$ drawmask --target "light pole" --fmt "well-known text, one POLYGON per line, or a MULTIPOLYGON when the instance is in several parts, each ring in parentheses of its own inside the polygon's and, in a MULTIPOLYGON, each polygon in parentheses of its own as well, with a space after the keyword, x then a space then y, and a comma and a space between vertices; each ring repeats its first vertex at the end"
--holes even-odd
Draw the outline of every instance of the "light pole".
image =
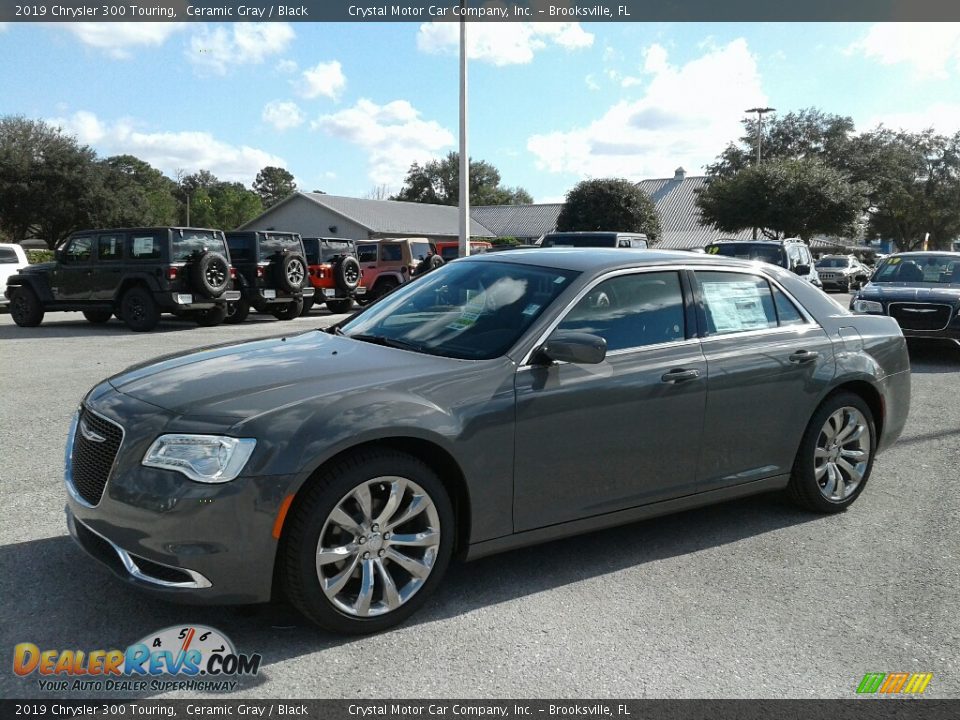
POLYGON ((775 112, 776 108, 766 107, 755 107, 744 111, 748 113, 757 113, 758 118, 757 131, 757 163, 759 164, 761 160, 762 134, 763 116, 765 113, 775 112))
POLYGON ((465 0, 461 0, 460 39, 460 87, 459 110, 459 256, 464 257, 470 255, 470 209, 469 160, 467 136, 468 129, 467 112, 467 64, 466 23, 463 11, 465 0))
MULTIPOLYGON (((762 135, 763 115, 770 112, 775 112, 775 108, 767 107, 756 107, 745 110, 748 113, 757 113, 757 164, 761 163, 762 155, 762 135)), ((756 240, 758 235, 758 230, 755 226, 753 229, 753 239, 756 240)))

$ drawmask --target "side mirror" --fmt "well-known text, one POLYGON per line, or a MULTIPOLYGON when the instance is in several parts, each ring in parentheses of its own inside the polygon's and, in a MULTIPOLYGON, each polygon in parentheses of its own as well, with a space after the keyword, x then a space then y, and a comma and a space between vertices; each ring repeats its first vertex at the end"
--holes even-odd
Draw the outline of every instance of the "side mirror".
POLYGON ((596 335, 579 332, 569 332, 559 331, 550 336, 537 352, 537 356, 548 361, 568 362, 575 364, 599 364, 605 359, 607 344, 605 339, 596 335))
POLYGON ((794 273, 800 276, 806 276, 810 275, 811 271, 811 265, 801 264, 794 267, 794 273))

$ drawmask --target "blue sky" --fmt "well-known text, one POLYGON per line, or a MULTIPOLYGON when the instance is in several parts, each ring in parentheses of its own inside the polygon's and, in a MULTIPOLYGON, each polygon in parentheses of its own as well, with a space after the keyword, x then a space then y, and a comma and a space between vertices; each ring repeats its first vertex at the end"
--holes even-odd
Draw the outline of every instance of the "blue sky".
MULTIPOLYGON (((304 189, 363 197, 380 185, 396 192, 410 163, 442 155, 457 146, 457 24, 446 23, 252 24, 99 23, 51 24, 0 24, 0 113, 54 121, 102 154, 134 153, 169 174, 206 168, 222 178, 250 183, 264 164, 284 165, 304 189)), ((782 112, 810 106, 853 117, 859 130, 883 124, 917 130, 931 126, 944 134, 960 131, 960 24, 828 24, 470 23, 470 156, 496 164, 506 184, 526 187, 537 201, 558 201, 579 179, 617 175, 634 179, 671 176, 679 164, 695 175, 739 134, 743 108, 770 104, 782 112)))

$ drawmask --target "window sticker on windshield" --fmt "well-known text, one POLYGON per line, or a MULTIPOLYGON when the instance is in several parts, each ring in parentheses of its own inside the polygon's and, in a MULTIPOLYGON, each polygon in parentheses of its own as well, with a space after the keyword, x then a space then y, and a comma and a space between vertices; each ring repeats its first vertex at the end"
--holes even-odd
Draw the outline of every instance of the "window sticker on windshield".
POLYGON ((566 277, 562 276, 557 276, 554 281, 555 284, 560 284, 564 283, 567 279, 566 277))
POLYGON ((535 314, 539 310, 541 306, 538 304, 532 303, 527 305, 527 307, 523 310, 522 314, 527 316, 531 316, 535 314))
POLYGON ((895 257, 888 260, 889 264, 893 265, 897 264, 901 262, 901 258, 897 257, 895 257))
POLYGON ((718 246, 715 246, 707 248, 707 253, 710 254, 719 254, 719 252, 720 248, 718 246))
POLYGON ((718 333, 732 332, 768 328, 768 320, 762 304, 762 288, 751 282, 703 282, 702 287, 705 300, 718 333))

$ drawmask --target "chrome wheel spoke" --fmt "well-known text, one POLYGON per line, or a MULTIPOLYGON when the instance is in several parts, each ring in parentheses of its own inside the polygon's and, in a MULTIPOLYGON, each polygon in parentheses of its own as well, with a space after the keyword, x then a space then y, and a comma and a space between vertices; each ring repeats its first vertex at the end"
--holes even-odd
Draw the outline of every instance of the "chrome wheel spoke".
POLYGON ((387 501, 380 513, 376 519, 377 523, 386 527, 388 522, 399 506, 402 501, 407 485, 405 480, 401 478, 396 478, 390 484, 390 489, 387 501))
POLYGON ((818 481, 822 480, 824 476, 827 472, 828 463, 825 463, 816 468, 815 473, 815 477, 818 481))
POLYGON ((387 551, 386 557, 395 562, 411 575, 422 580, 430 574, 431 567, 405 555, 392 548, 387 551))
POLYGON ((345 512, 340 505, 330 515, 330 521, 350 532, 355 536, 363 536, 364 530, 356 520, 345 512))
POLYGON ((857 416, 850 414, 848 417, 846 422, 836 436, 835 441, 840 444, 846 443, 852 432, 854 432, 858 427, 857 416))
POLYGON ((316 563, 318 567, 342 561, 347 559, 356 552, 358 548, 356 544, 352 543, 341 547, 319 548, 316 557, 316 563))
POLYGON ((363 515, 363 521, 366 526, 372 524, 372 500, 369 485, 363 484, 354 491, 353 496, 356 500, 360 508, 363 515))
POLYGON ((861 439, 866 429, 865 425, 861 424, 857 424, 854 430, 849 435, 844 437, 840 442, 841 445, 848 445, 861 439))
POLYGON ((862 450, 853 450, 841 449, 840 454, 841 458, 856 461, 865 461, 868 455, 862 450))
POLYGON ((838 474, 835 467, 832 463, 827 463, 827 481, 823 488, 824 494, 829 498, 833 498, 836 493, 838 478, 838 474))
POLYGON ((336 596, 344 587, 350 579, 358 563, 359 555, 355 555, 351 563, 350 563, 338 574, 325 580, 323 586, 325 593, 331 597, 336 596))
POLYGON ((425 495, 415 494, 406 510, 398 517, 385 524, 384 527, 389 530, 403 525, 421 513, 428 509, 428 507, 432 508, 432 503, 425 495))
POLYGON ((817 447, 815 451, 815 459, 822 459, 830 457, 830 451, 825 448, 817 447))
POLYGON ((383 587, 383 598, 388 610, 394 609, 400 605, 402 601, 398 590, 396 584, 381 560, 378 558, 375 562, 375 566, 383 587))
POLYGON ((375 577, 372 559, 362 561, 362 570, 360 588, 356 603, 356 611, 359 616, 368 616, 374 591, 375 577))
POLYGON ((439 544, 440 540, 439 533, 429 529, 423 532, 408 534, 397 534, 391 535, 389 542, 392 546, 431 547, 439 544))
POLYGON ((841 468, 847 472, 850 479, 854 486, 862 480, 862 475, 855 465, 852 464, 842 457, 837 460, 838 467, 841 468))

